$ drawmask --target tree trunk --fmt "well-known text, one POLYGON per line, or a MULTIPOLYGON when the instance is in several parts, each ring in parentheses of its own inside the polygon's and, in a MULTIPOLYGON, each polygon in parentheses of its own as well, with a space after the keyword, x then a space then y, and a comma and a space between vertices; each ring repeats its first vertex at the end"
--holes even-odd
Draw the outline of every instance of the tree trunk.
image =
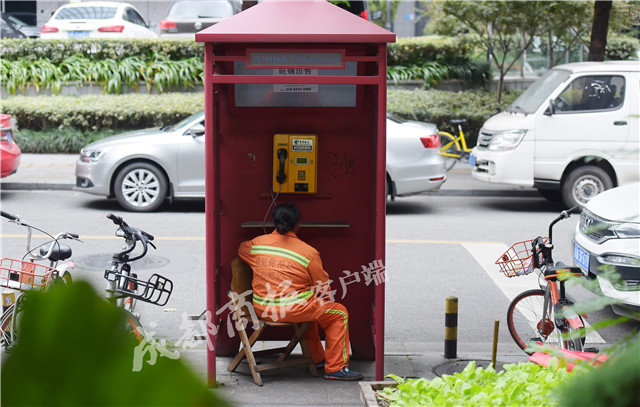
POLYGON ((605 56, 605 52, 610 11, 612 5, 612 1, 607 1, 599 0, 594 2, 594 13, 588 59, 590 61, 603 61, 605 56))

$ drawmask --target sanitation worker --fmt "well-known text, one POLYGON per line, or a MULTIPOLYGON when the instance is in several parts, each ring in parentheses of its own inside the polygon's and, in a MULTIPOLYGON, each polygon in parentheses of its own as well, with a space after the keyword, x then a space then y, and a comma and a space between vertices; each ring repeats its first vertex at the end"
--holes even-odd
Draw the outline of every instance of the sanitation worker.
POLYGON ((318 251, 298 238, 296 234, 299 227, 300 211, 294 203, 284 203, 277 206, 271 214, 276 228, 271 234, 262 235, 241 244, 238 251, 239 257, 249 264, 253 270, 253 302, 256 312, 264 319, 269 319, 275 322, 312 322, 305 334, 314 362, 318 368, 324 367, 324 378, 330 380, 359 380, 363 378, 362 374, 349 369, 349 346, 348 313, 344 306, 321 296, 318 287, 328 287, 329 277, 323 267, 318 251), (325 332, 326 351, 322 346, 318 331, 318 324, 325 332))

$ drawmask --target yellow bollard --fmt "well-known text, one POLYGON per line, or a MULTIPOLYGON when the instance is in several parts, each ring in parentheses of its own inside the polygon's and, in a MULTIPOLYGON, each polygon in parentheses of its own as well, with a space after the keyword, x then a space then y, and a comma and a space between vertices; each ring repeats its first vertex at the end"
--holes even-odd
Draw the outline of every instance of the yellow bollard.
POLYGON ((498 341, 499 325, 499 320, 495 320, 494 325, 493 347, 492 352, 492 358, 491 360, 494 371, 496 368, 497 348, 498 341))
POLYGON ((458 311, 458 298, 452 296, 446 298, 445 317, 445 326, 444 357, 448 359, 453 359, 457 357, 457 333, 458 311))

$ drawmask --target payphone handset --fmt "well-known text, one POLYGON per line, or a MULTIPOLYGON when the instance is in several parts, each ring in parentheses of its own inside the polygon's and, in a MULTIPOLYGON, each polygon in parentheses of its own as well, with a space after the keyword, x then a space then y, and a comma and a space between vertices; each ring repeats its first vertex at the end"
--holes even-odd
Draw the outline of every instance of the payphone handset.
POLYGON ((313 134, 275 134, 273 146, 273 192, 297 194, 311 194, 316 193, 317 165, 317 135, 313 134))

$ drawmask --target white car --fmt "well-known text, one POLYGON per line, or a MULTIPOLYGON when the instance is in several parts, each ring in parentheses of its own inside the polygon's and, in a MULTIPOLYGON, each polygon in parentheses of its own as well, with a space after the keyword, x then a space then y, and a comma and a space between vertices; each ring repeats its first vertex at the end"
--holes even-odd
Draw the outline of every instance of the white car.
POLYGON ((160 21, 159 25, 160 37, 165 38, 195 38, 195 33, 205 29, 226 19, 240 12, 242 7, 242 2, 235 0, 174 0, 171 4, 169 11, 165 19, 160 21))
POLYGON ((136 8, 127 3, 102 1, 94 1, 67 4, 59 8, 42 28, 41 39, 70 39, 93 38, 158 38, 157 34, 149 28, 149 25, 136 8))
POLYGON ((391 115, 387 115, 387 150, 386 161, 387 183, 387 194, 393 199, 397 196, 407 196, 437 189, 446 181, 446 172, 444 159, 440 153, 440 139, 437 128, 434 124, 400 119, 391 115))
MULTIPOLYGON (((583 209, 580 220, 575 232, 574 253, 574 264, 580 267, 587 276, 597 278, 602 294, 620 301, 622 306, 640 311, 640 183, 632 183, 603 192, 590 200, 583 209), (620 275, 620 281, 611 281, 602 274, 608 265, 620 275)), ((621 311, 620 306, 614 306, 614 311, 621 311)))
MULTIPOLYGON (((204 112, 200 112, 175 125, 132 132, 99 140, 83 148, 79 159, 76 163, 76 189, 88 193, 115 198, 124 209, 131 211, 154 211, 160 208, 167 199, 194 198, 205 198, 205 186, 204 112)), ((432 124, 401 120, 389 117, 387 121, 387 192, 391 197, 415 194, 439 188, 446 180, 444 161, 439 151, 440 143, 436 126, 432 124)))

